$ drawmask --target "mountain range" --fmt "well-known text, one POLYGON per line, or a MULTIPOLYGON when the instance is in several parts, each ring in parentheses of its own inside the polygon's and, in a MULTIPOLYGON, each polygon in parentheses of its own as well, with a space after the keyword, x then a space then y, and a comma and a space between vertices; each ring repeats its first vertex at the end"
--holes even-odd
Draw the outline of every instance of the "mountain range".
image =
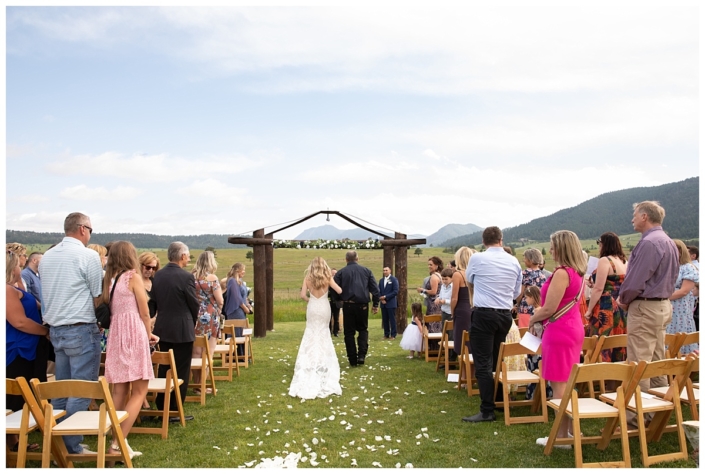
MULTIPOLYGON (((318 239, 335 240, 345 239, 356 240, 364 240, 370 238, 376 239, 381 237, 376 234, 360 228, 346 229, 339 229, 332 225, 324 225, 307 229, 303 231, 292 240, 314 240, 318 239)), ((419 234, 413 234, 406 237, 413 239, 418 238, 423 238, 426 236, 419 234)), ((393 236, 393 232, 385 231, 379 231, 385 234, 393 236)))
MULTIPOLYGON (((694 177, 685 180, 654 187, 640 187, 605 193, 571 208, 564 209, 548 216, 535 219, 527 223, 503 229, 504 241, 508 246, 523 240, 547 241, 553 231, 564 229, 573 231, 582 239, 599 237, 603 232, 612 231, 619 235, 634 233, 631 223, 633 212, 633 203, 649 200, 659 201, 666 211, 663 228, 672 238, 687 239, 695 239, 699 237, 699 177, 694 177)), ((449 248, 455 248, 465 245, 477 245, 482 243, 481 231, 445 240, 440 245, 449 248)))

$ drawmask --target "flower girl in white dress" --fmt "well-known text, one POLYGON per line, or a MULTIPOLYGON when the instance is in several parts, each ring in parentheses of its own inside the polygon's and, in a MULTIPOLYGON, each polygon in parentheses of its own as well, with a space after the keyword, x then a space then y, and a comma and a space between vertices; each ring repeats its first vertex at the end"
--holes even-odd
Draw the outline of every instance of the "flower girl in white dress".
POLYGON ((411 310, 413 319, 411 324, 404 331, 400 344, 401 348, 411 351, 407 357, 407 358, 412 359, 414 358, 414 351, 416 351, 419 355, 423 348, 423 340, 422 333, 423 329, 422 320, 422 307, 420 303, 413 303, 411 306, 411 310))
POLYGON ((297 357, 293 376, 289 391, 290 396, 306 399, 324 398, 332 394, 342 395, 342 390, 340 384, 340 368, 329 330, 329 325, 331 318, 331 311, 328 295, 329 286, 339 294, 343 291, 333 280, 331 271, 324 259, 320 257, 315 257, 305 272, 305 276, 301 291, 301 298, 308 302, 306 317, 306 325, 297 357))

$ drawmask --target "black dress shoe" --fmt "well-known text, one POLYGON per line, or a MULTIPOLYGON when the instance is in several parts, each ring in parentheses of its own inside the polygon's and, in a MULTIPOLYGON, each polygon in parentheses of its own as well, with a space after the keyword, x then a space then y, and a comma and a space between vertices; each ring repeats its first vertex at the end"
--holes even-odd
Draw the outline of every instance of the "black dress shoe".
POLYGON ((480 412, 470 417, 464 417, 461 421, 474 423, 477 422, 491 422, 496 420, 496 417, 494 413, 485 414, 485 413, 480 412))
MULTIPOLYGON (((169 423, 179 423, 181 422, 181 418, 178 416, 174 416, 176 417, 170 417, 169 419, 169 423)), ((185 421, 190 421, 194 420, 194 416, 192 415, 185 415, 184 417, 185 421)))
POLYGON ((365 359, 363 358, 358 358, 357 363, 357 365, 364 365, 365 359))
POLYGON ((338 333, 334 333, 333 336, 335 337, 339 337, 338 333))
POLYGON ((351 367, 353 367, 357 366, 357 361, 353 360, 350 360, 349 363, 351 367))

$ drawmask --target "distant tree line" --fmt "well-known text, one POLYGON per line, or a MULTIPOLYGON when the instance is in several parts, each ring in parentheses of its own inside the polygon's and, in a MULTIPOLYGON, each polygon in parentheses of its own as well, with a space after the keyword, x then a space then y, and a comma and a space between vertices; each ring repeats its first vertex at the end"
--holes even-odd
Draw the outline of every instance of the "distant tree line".
MULTIPOLYGON (((663 228, 672 238, 691 239, 699 237, 699 177, 694 177, 678 182, 655 187, 640 187, 603 194, 574 207, 562 210, 548 216, 536 219, 528 223, 504 229, 504 242, 519 242, 523 239, 544 242, 548 240, 551 233, 557 230, 573 230, 581 239, 594 238, 609 230, 620 235, 629 234, 634 232, 631 222, 633 211, 631 204, 647 200, 658 200, 667 212, 663 228)), ((466 245, 477 245, 482 243, 482 231, 448 240, 440 245, 451 249, 466 245)))
MULTIPOLYGON (((193 249, 242 248, 247 246, 229 244, 227 239, 231 236, 226 234, 180 235, 173 236, 136 233, 94 233, 91 237, 91 242, 103 245, 111 241, 124 240, 130 241, 138 248, 145 248, 166 249, 171 242, 180 241, 193 249)), ((37 244, 49 245, 60 242, 64 238, 64 233, 47 233, 24 231, 6 230, 6 242, 19 242, 26 245, 37 244)))

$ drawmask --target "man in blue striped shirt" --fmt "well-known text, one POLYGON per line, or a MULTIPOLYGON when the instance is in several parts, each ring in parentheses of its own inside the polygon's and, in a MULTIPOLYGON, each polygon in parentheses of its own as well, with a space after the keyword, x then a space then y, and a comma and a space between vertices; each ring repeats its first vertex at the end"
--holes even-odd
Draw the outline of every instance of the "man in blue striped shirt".
MULTIPOLYGON (((99 255, 86 247, 91 237, 92 229, 89 217, 80 213, 72 213, 67 216, 64 222, 65 238, 56 246, 45 253, 39 264, 39 273, 42 279, 41 288, 43 319, 50 327, 50 336, 55 352, 55 376, 57 380, 73 379, 94 381, 98 379, 100 360, 100 335, 95 316, 95 307, 102 292, 102 280, 103 274, 99 255)), ((53 408, 65 410, 67 415, 87 410, 90 402, 89 398, 52 399, 53 408)), ((64 436, 67 451, 72 454, 93 453, 82 446, 83 436, 64 436)))

